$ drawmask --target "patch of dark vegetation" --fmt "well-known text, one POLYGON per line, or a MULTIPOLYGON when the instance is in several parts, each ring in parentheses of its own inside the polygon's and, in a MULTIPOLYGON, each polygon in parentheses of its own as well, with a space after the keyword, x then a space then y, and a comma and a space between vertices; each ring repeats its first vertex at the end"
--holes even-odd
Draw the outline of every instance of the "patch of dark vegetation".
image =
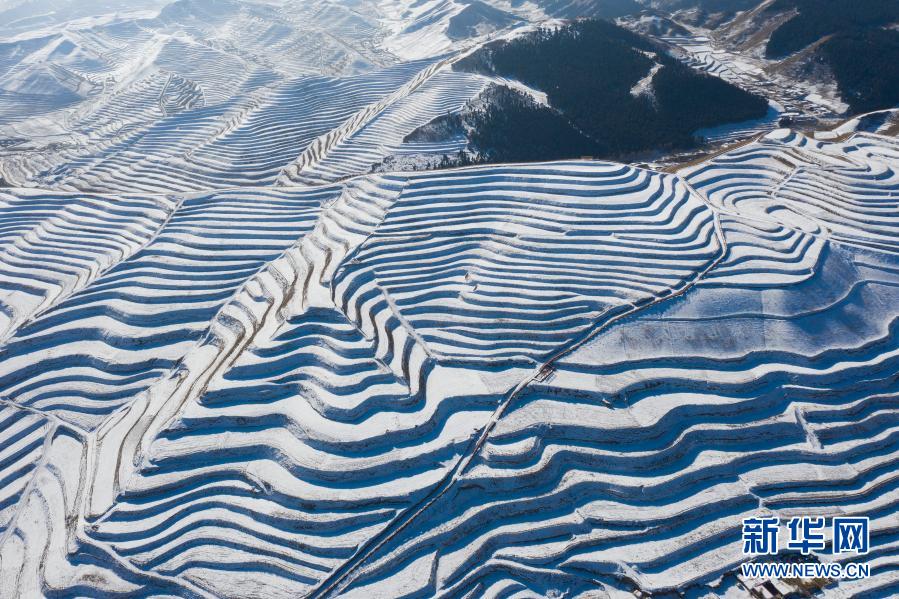
POLYGON ((541 0, 537 3, 549 15, 565 18, 577 18, 586 17, 610 19, 637 14, 646 8, 635 0, 541 0))
MULTIPOLYGON (((477 104, 456 117, 461 122, 469 138, 476 162, 487 163, 540 161, 599 155, 606 151, 604 145, 592 139, 572 125, 570 121, 556 110, 540 104, 528 95, 504 86, 491 86, 478 100, 477 104)), ((453 124, 454 116, 449 116, 444 121, 449 125, 453 124)))
POLYGON ((457 69, 516 79, 547 94, 551 109, 533 102, 529 97, 507 91, 498 94, 465 118, 473 148, 485 159, 491 162, 574 158, 585 155, 607 158, 626 158, 643 152, 690 149, 701 142, 694 134, 698 129, 761 118, 768 112, 767 101, 709 75, 698 73, 661 51, 651 40, 605 21, 585 20, 555 30, 543 29, 515 40, 492 43, 455 65, 457 69), (632 93, 635 86, 655 70, 655 75, 647 85, 647 93, 632 93))
POLYGON ((445 153, 436 167, 441 169, 452 168, 457 168, 469 166, 476 164, 480 164, 488 162, 487 159, 481 156, 474 156, 462 150, 461 150, 456 154, 451 156, 446 154, 445 153))
POLYGON ((483 107, 470 115, 470 145, 477 153, 482 162, 498 163, 540 161, 603 154, 606 149, 603 144, 592 139, 578 130, 560 113, 548 107, 539 104, 523 93, 504 87, 498 87, 483 107))
POLYGON ((899 0, 777 0, 766 10, 773 11, 797 11, 796 15, 773 32, 766 46, 766 57, 779 59, 808 48, 814 44, 821 44, 815 50, 815 57, 831 69, 844 100, 849 104, 853 113, 865 112, 896 106, 899 102, 899 78, 897 72, 899 61, 899 32, 885 27, 899 22, 899 0))
POLYGON ((843 98, 850 106, 853 113, 862 113, 899 106, 899 31, 888 29, 874 29, 835 37, 825 42, 820 49, 820 53, 825 57, 835 76, 843 98))
POLYGON ((417 128, 411 133, 405 136, 404 143, 433 142, 450 139, 459 136, 464 135, 466 132, 463 121, 463 115, 460 113, 452 113, 437 118, 422 126, 417 128))
POLYGON ((777 0, 767 10, 773 12, 798 10, 798 14, 775 30, 767 43, 766 56, 773 59, 782 58, 805 48, 827 36, 847 34, 855 35, 863 31, 884 26, 899 21, 899 0, 777 0))

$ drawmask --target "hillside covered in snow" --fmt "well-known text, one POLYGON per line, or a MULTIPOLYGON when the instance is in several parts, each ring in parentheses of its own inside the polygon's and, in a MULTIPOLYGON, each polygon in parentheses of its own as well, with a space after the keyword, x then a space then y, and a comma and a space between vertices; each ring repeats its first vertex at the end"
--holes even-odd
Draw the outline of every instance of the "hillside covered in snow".
MULTIPOLYGON (((696 15, 660 2, 534 0, 183 0, 154 2, 0 0, 0 599, 44 597, 490 597, 888 598, 899 592, 899 111, 893 108, 848 118, 821 113, 814 127, 780 127, 786 89, 734 71, 734 51, 704 47, 696 15), (748 579, 739 566, 755 559, 742 552, 743 519, 763 516, 870 517, 870 551, 864 556, 826 552, 801 559, 870 565, 870 577, 851 580, 748 579), (642 151, 669 152, 656 138, 672 131, 701 154, 666 157, 666 169, 588 157, 631 127, 642 151), (567 154, 478 163, 477 140, 501 138, 506 149, 537 131, 567 154), (599 35, 572 66, 536 42, 561 34, 560 48, 599 35), (491 113, 508 125, 518 113, 534 130, 501 136, 470 115, 491 113), (675 111, 666 76, 698 96, 693 113, 675 111), (711 101, 711 89, 751 105, 748 113, 711 101), (619 25, 570 20, 579 16, 620 18, 619 25), (596 108, 632 115, 624 127, 596 108), (501 52, 527 50, 504 63, 501 52)), ((748 14, 742 5, 720 19, 729 23, 748 14)))

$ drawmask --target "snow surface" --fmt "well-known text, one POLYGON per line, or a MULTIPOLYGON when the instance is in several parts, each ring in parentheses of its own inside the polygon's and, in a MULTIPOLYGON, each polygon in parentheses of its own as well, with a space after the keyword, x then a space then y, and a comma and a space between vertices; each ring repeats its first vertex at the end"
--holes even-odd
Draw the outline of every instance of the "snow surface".
MULTIPOLYGON (((316 187, 276 187, 130 198, 8 188, 2 196, 5 338, 0 354, 2 453, 17 476, 5 485, 0 568, 25 572, 5 596, 24 596, 41 585, 63 594, 75 589, 242 597, 263 588, 272 596, 323 594, 393 596, 402 589, 429 595, 521 587, 543 596, 556 589, 622 589, 716 588, 739 563, 739 520, 762 509, 787 517, 813 501, 817 514, 871 513, 879 555, 892 555, 891 466, 898 452, 894 378, 899 347, 893 333, 899 299, 899 145, 891 138, 861 133, 842 143, 825 143, 782 130, 673 176, 600 161, 499 166, 407 175, 380 173, 316 187), (91 565, 76 561, 59 534, 75 534, 91 565), (66 258, 47 269, 50 247, 66 258), (614 574, 626 566, 631 584, 614 574)), ((889 570, 869 580, 868 591, 896 583, 889 570)))
MULTIPOLYGON (((589 160, 409 173, 369 172, 386 158, 455 152, 462 140, 430 145, 403 142, 408 133, 478 96, 489 79, 451 70, 454 61, 502 30, 459 41, 445 36, 456 2, 248 2, 180 0, 149 16, 116 15, 13 32, 0 51, 0 170, 0 392, 0 596, 353 597, 616 597, 673 592, 692 597, 746 597, 738 579, 741 518, 757 514, 872 517, 872 578, 830 586, 823 596, 891 597, 899 587, 896 468, 899 451, 899 148, 892 117, 846 123, 820 140, 783 128, 673 173, 589 160), (396 56, 423 41, 434 42, 413 61, 396 56)), ((541 13, 532 4, 494 6, 525 20, 541 13)))

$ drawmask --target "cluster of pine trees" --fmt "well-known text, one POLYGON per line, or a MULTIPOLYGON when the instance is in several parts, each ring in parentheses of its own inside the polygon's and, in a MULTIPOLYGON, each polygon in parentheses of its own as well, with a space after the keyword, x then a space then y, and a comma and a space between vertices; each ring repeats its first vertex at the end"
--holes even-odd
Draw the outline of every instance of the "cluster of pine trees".
POLYGON ((529 96, 506 87, 494 87, 481 107, 468 114, 467 119, 471 147, 478 151, 480 161, 493 163, 506 162, 525 162, 600 155, 606 152, 606 147, 577 130, 566 118, 557 111, 537 103, 529 96))
POLYGON ((781 58, 803 49, 827 36, 858 33, 867 29, 876 28, 899 21, 899 0, 777 0, 767 10, 775 12, 798 10, 798 14, 782 25, 772 33, 767 43, 766 56, 773 59, 781 58))
POLYGON ((899 106, 899 31, 888 29, 868 29, 833 37, 824 43, 820 51, 824 55, 834 74, 844 100, 848 103, 854 113, 862 113, 899 106))
POLYGON ((782 58, 822 41, 815 54, 831 68, 844 99, 855 113, 867 112, 896 106, 899 102, 899 31, 886 27, 899 22, 899 0, 778 0, 769 7, 770 11, 798 10, 798 14, 773 31, 766 48, 768 58, 782 58))

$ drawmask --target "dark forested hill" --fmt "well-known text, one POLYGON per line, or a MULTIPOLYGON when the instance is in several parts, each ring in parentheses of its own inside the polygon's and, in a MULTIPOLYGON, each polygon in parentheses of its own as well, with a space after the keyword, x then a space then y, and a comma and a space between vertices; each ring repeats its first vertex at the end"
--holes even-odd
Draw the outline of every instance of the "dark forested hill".
POLYGON ((835 36, 824 43, 820 50, 833 71, 844 99, 851 107, 853 112, 861 113, 893 107, 899 105, 899 31, 891 29, 870 29, 835 36))
MULTIPOLYGON (((611 19, 637 13, 646 8, 635 0, 537 0, 536 4, 542 8, 549 15, 564 18, 576 18, 587 17, 611 19)), ((524 2, 519 0, 512 4, 520 4, 524 2)))
POLYGON ((853 34, 872 28, 879 28, 899 20, 899 0, 778 0, 769 7, 768 12, 798 10, 798 14, 774 31, 767 44, 766 55, 770 58, 780 58, 805 48, 823 38, 832 35, 853 34))
POLYGON ((650 150, 685 149, 697 145, 696 130, 765 116, 768 103, 719 79, 696 72, 660 51, 650 40, 606 21, 585 20, 554 30, 544 29, 518 39, 490 44, 457 64, 456 68, 514 79, 547 94, 551 110, 510 93, 494 94, 486 106, 468 115, 473 146, 489 160, 512 159, 521 153, 522 135, 528 135, 528 143, 545 153, 531 159, 556 159, 588 154, 605 157, 620 157, 650 150))
POLYGON ((766 57, 780 59, 818 44, 813 56, 829 66, 845 100, 856 113, 891 107, 899 103, 899 32, 886 27, 899 22, 899 0, 778 0, 768 7, 767 12, 794 11, 798 13, 772 32, 767 44, 766 57))
MULTIPOLYGON (((653 9, 648 12, 661 22, 668 20, 676 25, 699 27, 697 34, 711 37, 717 46, 738 55, 763 56, 771 61, 762 67, 775 79, 785 77, 799 84, 796 88, 814 91, 818 88, 837 90, 852 114, 890 108, 899 105, 899 0, 729 0, 647 0, 644 5, 653 9)), ((640 23, 635 17, 632 26, 651 35, 656 33, 645 23, 654 23, 649 18, 640 23)), ((662 27, 657 35, 663 36, 673 28, 662 27)), ((831 98, 832 90, 825 93, 831 98)))

